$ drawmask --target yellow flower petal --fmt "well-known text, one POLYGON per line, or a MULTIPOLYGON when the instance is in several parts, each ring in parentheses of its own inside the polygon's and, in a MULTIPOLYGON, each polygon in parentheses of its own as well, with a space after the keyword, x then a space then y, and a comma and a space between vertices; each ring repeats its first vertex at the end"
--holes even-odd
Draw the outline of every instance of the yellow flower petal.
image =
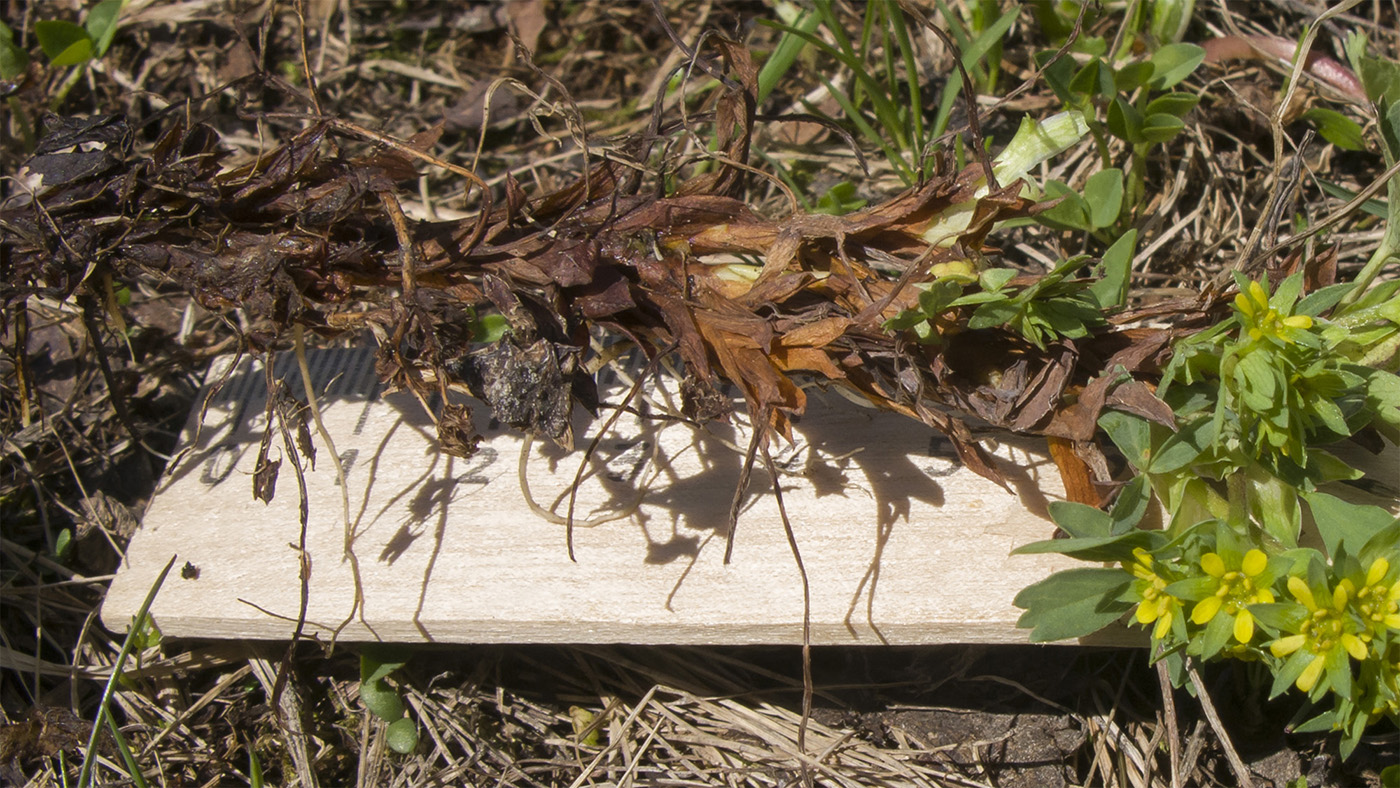
POLYGON ((1340 583, 1333 591, 1333 606, 1338 611, 1343 611, 1346 607, 1349 596, 1347 586, 1340 583))
POLYGON ((1222 600, 1218 597, 1214 596, 1210 596, 1197 603, 1193 609, 1191 615, 1191 620, 1198 625, 1202 625, 1207 623, 1212 620, 1222 607, 1222 600))
POLYGON ((1290 576, 1287 581, 1287 587, 1295 598, 1311 611, 1317 610, 1317 605, 1311 590, 1304 580, 1296 576, 1290 576))
POLYGON ((1389 571, 1389 561, 1383 557, 1379 557, 1373 561, 1367 573, 1366 582, 1368 586, 1378 585, 1389 571))
POLYGON ((1316 655, 1300 675, 1297 680, 1296 686, 1304 692, 1310 692, 1316 684, 1322 673, 1325 665, 1325 659, 1323 655, 1316 655))
POLYGON ((1272 642, 1269 647, 1272 654, 1276 657, 1280 658, 1292 653, 1302 647, 1306 640, 1305 636, 1300 634, 1281 638, 1272 642))
POLYGON ((1310 316, 1302 315, 1296 315, 1283 319, 1282 324, 1290 328, 1303 329, 1308 329, 1312 327, 1313 321, 1310 316))
POLYGON ((1368 650, 1364 642, 1354 634, 1347 633, 1342 635, 1340 639, 1349 654, 1355 659, 1359 661, 1364 661, 1368 655, 1368 650))
POLYGON ((1264 552, 1258 549, 1251 549, 1245 555, 1242 562, 1242 570, 1245 575, 1252 578, 1261 574, 1267 567, 1268 558, 1264 552))
POLYGON ((1236 617, 1234 623, 1233 631, 1235 639, 1241 643, 1248 643, 1252 638, 1254 630, 1254 621, 1252 615, 1246 610, 1240 612, 1236 617))
POLYGON ((1252 603, 1257 604, 1262 604, 1273 603, 1276 601, 1274 596, 1269 589, 1258 589, 1252 597, 1252 603))
POLYGON ((1249 288, 1249 295, 1252 301, 1261 306, 1268 306, 1268 293, 1258 281, 1251 281, 1249 288))
POLYGON ((1135 616, 1136 620, 1141 624, 1145 625, 1151 623, 1159 618, 1159 612, 1158 607, 1155 603, 1151 603, 1144 601, 1138 605, 1135 616))
POLYGON ((1170 631, 1173 618, 1173 612, 1169 609, 1160 617, 1159 617, 1153 631, 1153 637, 1160 640, 1170 631))
POLYGON ((1223 559, 1217 554, 1213 553, 1206 553, 1201 558, 1201 564, 1202 568, 1208 575, 1218 578, 1222 576, 1226 570, 1223 559))

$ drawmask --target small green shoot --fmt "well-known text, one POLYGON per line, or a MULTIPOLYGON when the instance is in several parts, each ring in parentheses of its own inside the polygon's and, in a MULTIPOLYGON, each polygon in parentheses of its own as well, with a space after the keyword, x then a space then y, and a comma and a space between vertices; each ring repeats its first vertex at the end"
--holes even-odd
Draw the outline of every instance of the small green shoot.
POLYGON ((405 664, 405 658, 399 649, 378 645, 368 645, 362 648, 360 658, 361 679, 360 686, 360 697, 367 710, 387 723, 386 742, 393 751, 403 754, 411 753, 417 745, 418 735, 416 724, 407 714, 406 708, 397 690, 387 683, 386 678, 405 664))

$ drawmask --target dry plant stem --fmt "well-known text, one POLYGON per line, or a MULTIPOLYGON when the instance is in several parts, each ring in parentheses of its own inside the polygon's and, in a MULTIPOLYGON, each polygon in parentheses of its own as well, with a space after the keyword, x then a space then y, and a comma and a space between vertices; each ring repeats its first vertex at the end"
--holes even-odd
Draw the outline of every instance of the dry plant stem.
MULTIPOLYGON (((962 63, 961 53, 950 36, 941 29, 930 24, 929 28, 939 37, 954 55, 954 61, 961 78, 964 96, 968 112, 968 128, 972 138, 974 155, 983 168, 989 193, 997 193, 1001 188, 997 180, 992 163, 981 133, 979 117, 980 113, 974 84, 962 63)), ((919 167, 922 173, 923 167, 922 161, 919 167)))
POLYGON ((1272 255, 1285 248, 1292 246, 1316 235, 1339 223, 1357 211, 1365 203, 1387 186, 1390 180, 1400 175, 1400 161, 1397 161, 1358 193, 1350 200, 1323 219, 1301 232, 1284 239, 1268 250, 1264 256, 1272 255))
POLYGON ((1163 702, 1163 710, 1167 731, 1167 739, 1169 755, 1169 771, 1171 783, 1171 788, 1180 788, 1179 757, 1179 730, 1174 697, 1166 663, 1160 660, 1156 665, 1156 672, 1163 702))
MULTIPOLYGON (((309 521, 309 499, 303 467, 294 441, 286 424, 291 416, 280 403, 276 409, 278 429, 282 438, 284 451, 294 471, 299 493, 299 533, 297 545, 299 569, 299 606, 296 622, 283 661, 278 670, 271 694, 271 704, 276 707, 288 680, 297 645, 303 637, 309 605, 309 584, 311 565, 307 544, 309 521)), ((265 365, 270 398, 275 390, 272 378, 272 364, 265 365)), ((267 429, 273 428, 269 422, 267 429)))
MULTIPOLYGON (((301 699, 294 687, 291 692, 283 693, 273 704, 283 725, 285 746, 292 760, 300 788, 318 788, 319 784, 313 766, 313 761, 307 747, 309 736, 302 716, 301 699)), ((248 661, 254 673, 266 693, 272 698, 275 682, 280 679, 280 669, 267 659, 255 658, 248 661)))
POLYGON ((1194 665, 1188 663, 1187 671, 1201 704, 1205 716, 1218 738, 1238 785, 1244 788, 1252 788, 1253 785, 1249 771, 1234 747, 1209 695, 1208 690, 1194 665))
MULTIPOLYGON (((800 753, 806 754, 806 734, 810 718, 814 689, 811 662, 811 604, 810 583, 783 499, 781 487, 781 479, 765 441, 760 444, 765 464, 773 485, 773 493, 788 544, 792 553, 800 575, 803 593, 802 654, 803 682, 802 713, 797 735, 797 747, 800 753)), ((804 765, 803 776, 805 782, 810 781, 810 775, 804 765)), ((768 423, 768 412, 762 413, 764 425, 768 423)))
MULTIPOLYGON (((729 511, 724 562, 727 566, 731 562, 738 517, 748 485, 759 446, 766 436, 767 422, 756 417, 751 424, 753 431, 729 511)), ((775 487, 777 483, 775 475, 775 487)), ((762 418, 767 419, 765 414, 762 418)))
MULTIPOLYGON (((1274 182, 1274 193, 1270 198, 1271 203, 1278 199, 1280 190, 1286 188, 1281 176, 1285 163, 1284 115, 1293 99, 1307 64, 1307 58, 1323 22, 1359 4, 1362 0, 1344 0, 1337 5, 1324 11, 1308 27, 1307 32, 1296 51, 1292 69, 1288 79, 1286 91, 1276 106, 1270 118, 1274 146, 1272 178, 1274 182)), ((1233 267, 1238 270, 1246 268, 1260 241, 1264 226, 1262 222, 1255 226, 1233 267)))
POLYGON ((348 560, 352 571, 353 593, 352 608, 344 620, 331 634, 328 648, 333 650, 337 636, 363 609, 363 587, 358 559, 353 549, 354 535, 350 515, 349 495, 343 464, 332 437, 324 425, 318 399, 312 383, 309 365, 306 355, 303 326, 296 323, 293 327, 294 350, 308 406, 319 436, 325 445, 336 473, 342 500, 343 529, 343 559, 348 560))
POLYGON ((653 355, 644 370, 639 374, 623 400, 605 422, 591 441, 580 461, 569 491, 566 519, 566 544, 569 560, 576 563, 573 540, 574 526, 574 517, 578 490, 589 461, 604 437, 612 428, 641 390, 646 379, 655 373, 659 365, 660 359, 674 350, 675 344, 653 355))

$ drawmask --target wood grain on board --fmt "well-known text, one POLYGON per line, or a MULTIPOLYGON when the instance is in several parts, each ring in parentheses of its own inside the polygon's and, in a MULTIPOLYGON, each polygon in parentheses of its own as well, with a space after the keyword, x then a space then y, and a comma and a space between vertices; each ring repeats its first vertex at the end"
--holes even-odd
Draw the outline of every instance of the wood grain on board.
MULTIPOLYGON (((700 431, 663 417, 666 392, 653 392, 644 419, 625 417, 601 442, 578 495, 577 520, 611 520, 575 530, 576 563, 567 558, 564 526, 530 508, 522 491, 522 472, 537 505, 562 516, 567 492, 591 435, 580 420, 574 453, 536 440, 521 471, 522 439, 495 426, 479 406, 474 415, 486 438, 467 461, 436 452, 433 425, 413 395, 379 390, 369 350, 328 350, 311 353, 323 416, 345 469, 353 563, 346 552, 346 512, 329 450, 315 434, 318 461, 304 473, 310 511, 306 539, 310 562, 307 633, 356 640, 516 643, 776 644, 801 642, 802 586, 765 471, 757 467, 740 517, 732 563, 723 564, 727 513, 747 443, 746 429, 718 423, 700 431)), ((959 466, 950 445, 926 427, 813 390, 807 414, 795 426, 793 443, 774 445, 785 503, 811 583, 812 642, 826 644, 1026 643, 1011 600, 1019 590, 1056 570, 1083 564, 1058 556, 1009 556, 1012 547, 1052 536, 1045 505, 1063 493, 1053 465, 1037 441, 991 443, 1014 489, 1013 494, 959 466)), ((174 556, 177 563, 151 609, 166 637, 286 639, 300 611, 298 481, 276 433, 269 457, 283 459, 273 501, 266 505, 252 496, 252 473, 263 429, 264 376, 258 365, 243 365, 211 399, 196 438, 190 424, 191 449, 165 479, 130 546, 101 613, 108 628, 124 631, 161 568, 174 556)), ((275 370, 301 392, 295 365, 283 357, 275 370)), ((1133 634, 1117 633, 1108 641, 1139 642, 1133 634)))

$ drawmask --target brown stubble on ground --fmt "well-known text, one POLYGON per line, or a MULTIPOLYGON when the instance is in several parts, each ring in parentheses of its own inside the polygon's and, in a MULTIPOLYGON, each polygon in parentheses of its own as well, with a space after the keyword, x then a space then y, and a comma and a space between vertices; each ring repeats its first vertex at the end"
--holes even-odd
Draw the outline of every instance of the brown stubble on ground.
MULTIPOLYGON (((576 219, 576 238, 607 227, 565 200, 589 164, 610 190, 640 169, 616 164, 632 150, 622 135, 642 131, 669 69, 686 62, 647 5, 517 2, 498 7, 420 5, 372 11, 310 1, 305 7, 306 56, 325 116, 420 148, 479 177, 495 194, 498 214, 481 229, 507 251, 451 263, 535 288, 502 288, 481 277, 450 282, 432 253, 446 223, 416 241, 423 299, 404 307, 375 294, 402 284, 400 231, 377 194, 393 191, 409 218, 463 223, 457 241, 474 233, 481 191, 451 169, 377 146, 346 126, 307 125, 301 25, 293 12, 211 2, 134 4, 112 52, 62 107, 63 115, 123 114, 114 158, 92 157, 74 177, 74 239, 99 184, 111 186, 96 203, 142 232, 105 235, 106 244, 210 250, 261 223, 314 226, 300 194, 339 201, 321 225, 341 232, 331 263, 314 245, 263 249, 248 237, 241 261, 279 256, 316 263, 246 288, 209 270, 203 303, 188 296, 189 280, 158 275, 166 259, 128 256, 126 268, 46 270, 48 290, 6 300, 0 514, 4 518, 0 775, 13 784, 59 785, 60 753, 72 765, 119 642, 90 619, 194 396, 205 361, 247 342, 269 344, 296 318, 323 332, 416 321, 424 339, 453 341, 449 295, 497 308, 542 336, 518 354, 535 357, 577 340, 576 325, 540 323, 543 287, 607 325, 631 308, 600 279, 567 280, 565 247, 530 234, 530 221, 576 219), (128 199, 185 206, 192 221, 142 229, 128 199), (119 180, 141 161, 173 190, 121 196, 119 180), (76 539, 62 561, 52 558, 65 527, 76 539), (286 306, 307 297, 322 310, 303 314, 286 306), (295 155, 278 175, 274 151, 295 155)), ((301 649, 280 711, 297 707, 305 738, 288 737, 270 690, 282 651, 251 653, 225 644, 163 643, 144 649, 115 698, 116 716, 152 784, 226 784, 244 781, 255 749, 271 784, 648 784, 790 785, 806 768, 823 785, 1167 785, 1159 697, 1137 654, 1056 652, 951 648, 883 653, 817 650, 815 719, 797 750, 801 666, 790 649, 468 649, 464 654, 422 653, 396 678, 422 728, 420 752, 400 757, 384 747, 383 725, 359 705, 354 656, 301 649)), ((812 268, 844 268, 834 226, 786 221, 786 197, 772 181, 716 165, 716 179, 668 202, 637 202, 633 220, 645 225, 663 209, 727 228, 707 231, 668 217, 678 241, 738 252, 792 251, 792 270, 774 270, 763 299, 683 335, 657 311, 628 332, 675 339, 686 362, 737 383, 777 429, 800 395, 793 374, 852 380, 846 356, 893 372, 897 358, 872 351, 874 336, 851 327, 891 284, 854 276, 837 313, 816 303, 812 268), (763 316, 789 309, 765 351, 733 343, 763 316)), ((1204 102, 1168 156, 1150 164, 1152 189, 1134 285, 1143 306, 1191 296, 1240 251, 1276 187, 1268 116, 1279 80, 1264 65, 1206 69, 1193 80, 1204 102)), ((1226 718, 1257 777, 1350 783, 1365 778, 1392 749, 1366 747, 1339 772, 1318 739, 1281 740, 1266 720, 1226 718)), ((774 33, 747 25, 765 8, 718 2, 667 6, 671 26, 690 45, 709 27, 762 49, 774 33)), ((1232 779, 1189 697, 1179 696, 1185 782, 1192 785, 1232 779)), ((785 150, 779 126, 758 125, 750 142, 790 161, 807 156, 850 177, 860 171, 839 137, 815 130, 785 150)), ((1027 229, 997 240, 1006 262, 1033 273, 1077 248, 1077 240, 1027 229)), ((670 272, 645 267, 666 237, 632 250, 617 238, 603 257, 632 262, 627 296, 660 294, 670 272)), ((1317 145, 1304 152, 1305 168, 1357 189, 1374 173, 1374 162, 1317 145)), ((1294 35, 1305 16, 1271 8, 1206 24, 1294 35)), ((900 252, 897 211, 852 235, 860 249, 900 252)), ((1342 269, 1364 260, 1380 231, 1360 225, 1336 237, 1342 269)), ((1089 146, 1049 163, 1049 175, 1079 186, 1096 165, 1089 146)), ((439 365, 387 358, 402 384, 430 386, 454 356, 446 351, 439 365)), ((61 76, 36 65, 16 96, 36 111, 61 76)), ((1017 112, 1050 106, 1034 90, 983 120, 988 129, 1014 129, 1017 112)), ((783 112, 815 86, 819 67, 797 73, 765 111, 783 112)), ((978 415, 977 381, 948 376, 948 404, 978 415)), ((1027 26, 1008 39, 1007 64, 1025 77, 1034 35, 1027 26)), ((1395 20, 1350 18, 1383 50, 1395 51, 1395 20)), ((656 151, 702 159, 708 137, 676 133, 656 151)), ((902 189, 878 166, 863 187, 878 207, 902 189)), ((664 118, 716 110, 714 99, 667 97, 664 118)), ((1297 209, 1311 220, 1332 207, 1305 181, 1297 209)), ((15 139, 0 146, 2 171, 14 174, 25 157, 15 139)), ((1040 369, 1065 385, 1089 383, 1058 362, 1040 369)), ((1248 683, 1226 670, 1210 680, 1224 694, 1248 683)), ((953 56, 930 39, 929 60, 949 74, 953 56)), ((3 266, 40 260, 5 241, 3 266)), ((898 386, 856 376, 857 390, 890 394, 898 386)), ((19 2, 15 21, 52 12, 19 2)), ((25 239, 54 238, 50 227, 27 226, 25 239)), ((1059 391, 1047 392, 1032 404, 1049 414, 1059 391)), ((904 200, 935 199, 938 183, 904 200)))

